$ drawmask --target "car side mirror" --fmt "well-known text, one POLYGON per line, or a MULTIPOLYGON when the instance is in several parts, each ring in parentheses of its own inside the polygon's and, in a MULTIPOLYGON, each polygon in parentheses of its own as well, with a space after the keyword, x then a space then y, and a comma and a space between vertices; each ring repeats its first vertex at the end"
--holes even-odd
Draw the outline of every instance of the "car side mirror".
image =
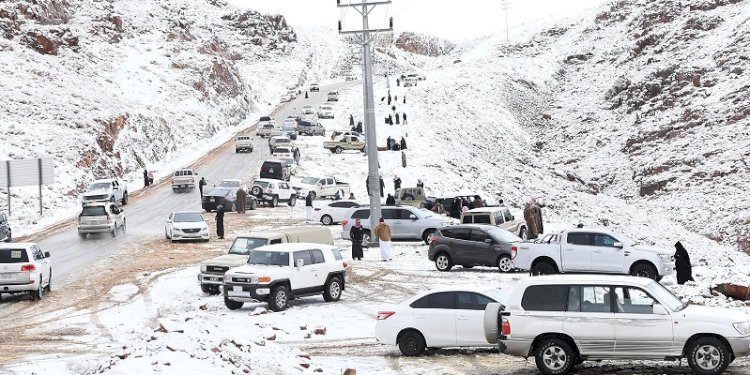
POLYGON ((621 249, 623 248, 623 244, 620 242, 615 242, 613 245, 613 247, 621 249))
POLYGON ((492 244, 493 240, 488 238, 489 239, 486 239, 483 241, 487 244, 492 244))
POLYGON ((49 258, 50 256, 50 252, 44 252, 44 254, 45 258, 49 258))
POLYGON ((656 303, 655 303, 653 307, 653 314, 656 315, 669 315, 668 311, 666 309, 662 304, 656 303))
POLYGON ((409 219, 413 220, 417 220, 417 216, 413 214, 410 214, 409 219))
POLYGON ((304 260, 300 258, 301 259, 297 259, 296 258, 295 265, 298 270, 303 266, 304 266, 304 260))

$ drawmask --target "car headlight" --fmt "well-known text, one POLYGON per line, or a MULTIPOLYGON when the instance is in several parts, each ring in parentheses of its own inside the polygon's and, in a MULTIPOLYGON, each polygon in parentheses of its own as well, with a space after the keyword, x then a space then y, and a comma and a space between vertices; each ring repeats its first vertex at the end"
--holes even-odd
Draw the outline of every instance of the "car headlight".
POLYGON ((672 254, 660 253, 659 252, 658 256, 661 260, 668 261, 674 261, 674 258, 672 254))
POLYGON ((200 268, 201 272, 206 272, 207 270, 207 265, 202 265, 204 264, 200 265, 200 268))
POLYGON ((741 322, 733 323, 734 328, 742 335, 746 335, 750 334, 750 321, 744 321, 746 322, 741 322))
POLYGON ((173 228, 173 231, 180 232, 181 232, 181 229, 177 228, 173 228))

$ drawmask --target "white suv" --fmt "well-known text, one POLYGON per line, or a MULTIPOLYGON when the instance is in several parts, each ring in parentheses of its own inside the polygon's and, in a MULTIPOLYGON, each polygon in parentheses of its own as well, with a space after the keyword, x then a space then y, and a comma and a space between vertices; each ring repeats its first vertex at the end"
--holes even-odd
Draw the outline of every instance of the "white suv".
POLYGON ((225 305, 231 310, 240 309, 245 302, 267 301, 271 311, 282 311, 288 307, 289 301, 298 297, 322 294, 325 302, 334 302, 339 300, 347 279, 347 265, 338 247, 311 243, 286 243, 255 248, 251 253, 247 265, 231 269, 225 273, 223 288, 225 305))
POLYGON ((279 205, 280 202, 285 202, 290 206, 296 206, 297 195, 288 182, 280 180, 268 179, 258 179, 253 182, 253 186, 251 189, 251 194, 257 198, 258 202, 267 204, 271 207, 275 207, 279 205))
POLYGON ((0 244, 0 301, 3 293, 13 294, 30 292, 33 298, 37 300, 43 299, 44 291, 51 291, 52 270, 49 252, 43 252, 36 243, 9 243, 7 244, 0 244))
POLYGON ((735 358, 750 355, 750 315, 737 311, 686 304, 657 282, 648 278, 624 276, 554 275, 522 279, 514 288, 505 310, 499 304, 489 304, 485 310, 484 325, 486 339, 491 343, 497 343, 501 352, 522 357, 535 357, 537 366, 543 374, 566 374, 572 371, 573 366, 587 360, 677 360, 686 357, 693 374, 707 375, 721 374, 735 358))
POLYGON ((81 238, 85 239, 87 234, 94 233, 111 232, 113 237, 117 237, 119 230, 126 231, 126 219, 123 210, 119 208, 113 203, 95 203, 84 206, 78 220, 78 233, 81 238))

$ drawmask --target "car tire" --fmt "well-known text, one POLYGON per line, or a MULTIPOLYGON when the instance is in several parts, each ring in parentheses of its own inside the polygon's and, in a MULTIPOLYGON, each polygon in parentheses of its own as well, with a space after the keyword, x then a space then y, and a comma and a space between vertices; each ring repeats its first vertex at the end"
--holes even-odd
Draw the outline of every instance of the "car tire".
POLYGON ((271 202, 269 203, 270 207, 277 207, 278 205, 278 198, 277 196, 273 196, 271 202))
POLYGON ((339 277, 334 276, 329 279, 324 288, 323 297, 326 302, 335 302, 339 300, 342 294, 343 286, 339 277))
POLYGON ((432 238, 435 232, 435 229, 426 229, 422 236, 422 239, 426 245, 429 245, 432 238))
POLYGON ((709 375, 720 374, 724 372, 730 363, 730 353, 725 343, 716 337, 708 336, 696 338, 687 349, 688 364, 694 374, 703 375, 709 375))
POLYGON ((343 150, 342 148, 337 146, 337 147, 334 148, 334 153, 337 154, 341 154, 343 150))
POLYGON ((85 240, 87 236, 87 233, 83 233, 79 232, 78 233, 80 239, 85 240))
POLYGON ((256 210, 257 208, 257 201, 253 200, 249 206, 249 209, 252 210, 256 210))
POLYGON ((243 307, 244 303, 238 301, 234 301, 230 299, 225 295, 224 298, 224 302, 226 307, 230 310, 237 310, 243 307))
POLYGON ((331 216, 326 214, 321 217, 321 223, 324 225, 332 225, 333 223, 332 217, 331 216))
POLYGON ((546 375, 560 375, 570 373, 575 362, 576 355, 573 349, 567 342, 558 338, 545 338, 538 344, 535 355, 536 365, 541 372, 546 375))
POLYGON ((649 278, 655 280, 659 277, 658 273, 655 267, 648 263, 640 262, 635 264, 631 267, 630 274, 632 276, 636 276, 649 278))
POLYGON ((50 268, 50 274, 48 278, 48 283, 46 289, 47 293, 51 292, 52 290, 52 271, 50 268))
POLYGON ((40 276, 37 290, 32 292, 32 299, 39 301, 43 299, 44 295, 44 288, 42 282, 42 277, 40 276))
POLYGON ((128 195, 126 191, 123 196, 123 198, 121 202, 123 206, 127 205, 128 203, 128 195))
POLYGON ((211 285, 201 284, 201 288, 202 292, 207 294, 210 295, 216 295, 220 294, 220 289, 218 285, 211 285))
POLYGON ((528 232, 526 228, 524 227, 522 227, 519 232, 519 237, 525 241, 528 240, 528 232))
POLYGON ((260 197, 262 194, 262 189, 258 186, 253 186, 253 188, 251 190, 251 194, 255 196, 260 197))
POLYGON ((170 240, 170 237, 167 231, 165 229, 165 239, 170 240))
POLYGON ((398 345, 401 352, 406 356, 418 356, 422 354, 425 350, 425 346, 426 346, 424 338, 421 333, 415 330, 408 330, 400 335, 398 339, 398 345))
POLYGON ((497 266, 500 272, 502 273, 506 273, 510 272, 514 269, 512 261, 510 256, 508 255, 504 255, 500 256, 497 262, 497 266))
POLYGON ((450 271, 453 266, 452 261, 449 255, 445 253, 440 253, 436 255, 435 259, 435 263, 436 267, 439 271, 444 272, 450 271))
POLYGON ((546 275, 557 274, 558 272, 557 268, 554 264, 549 261, 545 260, 540 261, 536 262, 532 265, 530 272, 531 275, 546 275))
POLYGON ((293 207, 294 206, 296 205, 296 196, 293 195, 288 202, 288 205, 293 207))
POLYGON ((275 287, 271 293, 268 298, 268 303, 269 309, 275 312, 283 311, 288 307, 289 299, 290 298, 288 289, 284 285, 275 287))

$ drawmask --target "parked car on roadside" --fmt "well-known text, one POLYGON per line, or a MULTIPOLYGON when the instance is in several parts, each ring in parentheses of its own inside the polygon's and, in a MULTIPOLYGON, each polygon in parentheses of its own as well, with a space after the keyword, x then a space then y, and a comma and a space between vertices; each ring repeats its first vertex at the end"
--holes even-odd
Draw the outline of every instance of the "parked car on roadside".
POLYGON ((254 149, 253 141, 252 137, 248 136, 238 136, 235 141, 235 149, 237 154, 241 151, 245 151, 252 152, 254 149))
MULTIPOLYGON (((421 240, 426 244, 430 244, 433 234, 439 228, 459 223, 457 221, 441 215, 437 215, 429 211, 409 206, 386 206, 382 208, 382 216, 387 224, 390 226, 393 240, 421 240)), ((369 223, 370 211, 369 207, 350 208, 345 214, 345 218, 342 222, 342 239, 350 240, 350 230, 356 218, 360 219, 365 232, 362 243, 365 247, 369 245, 371 234, 370 221, 369 223)))
POLYGON ((268 137, 271 133, 278 130, 275 124, 275 123, 272 124, 258 125, 256 135, 262 138, 268 137))
POLYGON ((323 141, 323 147, 336 154, 341 154, 345 150, 351 150, 363 152, 366 152, 365 142, 358 137, 354 136, 347 135, 340 138, 341 139, 330 141, 323 141))
POLYGON ((272 179, 257 179, 253 182, 253 186, 251 189, 251 195, 255 197, 259 203, 267 204, 271 207, 277 207, 281 203, 286 203, 290 206, 296 206, 297 195, 290 185, 287 181, 272 179))
POLYGON ((287 166, 286 162, 276 159, 268 159, 262 164, 260 172, 259 177, 263 179, 273 179, 278 180, 289 181, 291 174, 287 166))
POLYGON ((313 202, 314 206, 313 211, 313 219, 318 222, 320 222, 325 225, 331 225, 341 223, 344 219, 346 213, 350 208, 362 206, 358 202, 351 200, 337 200, 335 201, 317 201, 313 202))
POLYGON ((348 196, 350 193, 350 186, 348 183, 340 181, 334 177, 328 176, 309 176, 304 178, 298 183, 291 184, 299 197, 306 197, 309 193, 313 193, 313 199, 329 197, 335 199, 341 199, 348 196))
POLYGON ((247 265, 231 269, 225 273, 223 287, 225 304, 230 311, 241 308, 245 302, 268 302, 269 309, 273 311, 282 311, 288 308, 290 301, 300 297, 316 295, 322 295, 326 302, 335 302, 339 300, 348 280, 346 270, 348 266, 338 247, 311 243, 304 243, 271 245, 255 248, 251 253, 247 265))
POLYGON ((196 180, 195 182, 196 175, 192 169, 182 169, 174 172, 171 180, 171 184, 173 192, 177 192, 187 190, 191 190, 195 188, 196 180))
POLYGON ((78 219, 78 233, 80 238, 85 239, 88 233, 103 233, 107 232, 112 233, 113 237, 116 237, 120 231, 126 232, 126 219, 124 214, 124 210, 120 209, 115 203, 106 203, 100 202, 84 205, 78 219))
POLYGON ((180 240, 197 240, 210 241, 210 231, 208 225, 200 213, 188 211, 179 211, 171 213, 167 219, 165 226, 165 238, 174 242, 180 240))
POLYGON ((428 259, 434 262, 438 271, 448 271, 455 265, 460 265, 464 268, 471 268, 475 266, 482 266, 497 267, 499 271, 505 273, 513 270, 512 253, 523 240, 504 229, 489 225, 472 225, 462 224, 438 229, 432 237, 428 252, 428 259))
POLYGON ((320 105, 317 113, 317 117, 321 119, 333 119, 334 117, 333 107, 329 105, 320 105))
MULTIPOLYGON (((238 187, 216 187, 207 192, 204 191, 204 194, 202 198, 202 207, 206 212, 211 212, 217 209, 217 206, 222 205, 225 211, 237 211, 237 202, 236 204, 238 187)), ((257 202, 255 197, 248 193, 246 198, 245 207, 249 210, 256 210, 258 202, 257 202)))
POLYGON ((334 131, 333 134, 336 139, 339 139, 346 136, 352 136, 357 137, 360 139, 364 140, 364 134, 360 134, 359 132, 353 131, 334 131))
POLYGON ((423 187, 403 187, 395 190, 394 197, 397 205, 408 205, 416 207, 420 207, 424 203, 426 199, 426 195, 423 187))
POLYGON ((8 215, 4 212, 0 212, 0 242, 12 242, 12 230, 9 221, 8 215))
POLYGON ((128 201, 128 190, 125 183, 117 179, 102 179, 93 181, 89 184, 86 191, 81 196, 82 204, 84 205, 97 202, 116 202, 122 205, 127 205, 128 201))
POLYGON ((528 234, 526 221, 522 219, 516 219, 507 207, 501 206, 497 207, 485 207, 473 209, 462 213, 460 219, 462 224, 485 224, 498 226, 511 232, 525 240, 528 239, 528 234))
POLYGON ((692 374, 705 375, 721 374, 734 359, 750 355, 750 315, 739 311, 718 307, 688 305, 656 281, 640 277, 596 275, 553 275, 521 279, 513 288, 507 304, 488 304, 485 310, 484 329, 487 342, 496 343, 501 353, 534 359, 538 368, 545 375, 572 374, 573 367, 585 361, 613 360, 638 361, 645 360, 674 361, 686 358, 692 374))
POLYGON ((483 328, 484 310, 488 304, 502 302, 508 297, 497 289, 463 288, 454 287, 430 290, 409 298, 400 304, 383 307, 378 313, 375 328, 375 336, 378 342, 385 345, 398 345, 401 353, 407 356, 419 356, 428 348, 465 347, 490 347, 495 346, 486 340, 483 328))
POLYGON ((311 105, 306 105, 302 107, 302 113, 305 114, 314 114, 314 107, 311 105))
POLYGON ((33 300, 41 300, 46 292, 50 292, 52 288, 52 265, 49 252, 43 252, 36 243, 6 243, 0 245, 0 300, 2 300, 2 294, 30 293, 33 300))
POLYGON ((402 81, 402 86, 405 87, 412 87, 417 86, 417 81, 419 80, 412 78, 407 78, 402 81))
POLYGON ((315 136, 320 135, 325 135, 325 129, 320 123, 311 121, 303 120, 298 123, 297 130, 299 135, 315 136))
POLYGON ((320 88, 319 84, 317 83, 312 83, 310 86, 310 92, 319 92, 320 88))
POLYGON ((330 102, 331 101, 337 101, 339 100, 338 97, 339 96, 338 91, 330 91, 327 96, 327 100, 330 102))
POLYGON ((279 227, 267 232, 254 232, 237 235, 227 254, 201 262, 198 278, 202 292, 217 296, 220 292, 219 288, 223 283, 223 276, 229 269, 243 265, 247 263, 251 253, 254 249, 262 246, 286 243, 315 243, 327 245, 334 245, 331 233, 328 229, 318 226, 296 226, 292 227, 279 227))
POLYGON ((579 273, 603 273, 622 274, 646 277, 657 280, 674 273, 675 261, 672 251, 639 244, 622 234, 590 228, 580 228, 561 232, 557 240, 548 244, 523 243, 518 246, 513 258, 513 262, 517 268, 527 270, 536 275, 574 272, 579 273))

